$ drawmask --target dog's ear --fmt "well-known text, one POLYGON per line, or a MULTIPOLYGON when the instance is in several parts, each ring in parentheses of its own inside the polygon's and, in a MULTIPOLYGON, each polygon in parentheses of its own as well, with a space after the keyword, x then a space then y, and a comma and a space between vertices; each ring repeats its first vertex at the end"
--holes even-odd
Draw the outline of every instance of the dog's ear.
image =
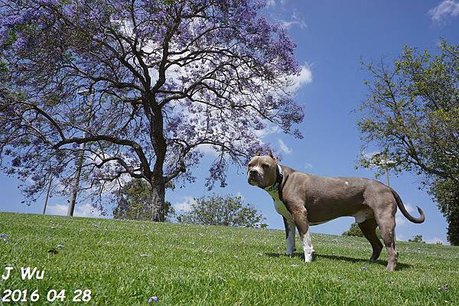
POLYGON ((269 156, 274 160, 277 161, 277 159, 273 154, 271 150, 269 150, 268 155, 269 156))
POLYGON ((260 154, 261 154, 259 150, 255 153, 255 156, 260 156, 260 154))

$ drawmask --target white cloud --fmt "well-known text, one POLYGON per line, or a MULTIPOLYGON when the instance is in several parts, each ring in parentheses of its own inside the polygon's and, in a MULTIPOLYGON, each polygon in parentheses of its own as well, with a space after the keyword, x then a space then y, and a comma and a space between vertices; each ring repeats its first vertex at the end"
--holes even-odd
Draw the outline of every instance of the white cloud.
POLYGON ((212 146, 214 145, 208 144, 202 144, 197 147, 197 150, 204 154, 208 156, 212 156, 215 157, 219 156, 219 152, 212 146))
POLYGON ((430 244, 435 244, 440 243, 444 245, 446 245, 450 244, 446 242, 442 239, 438 237, 434 237, 432 238, 423 240, 427 243, 430 244))
MULTIPOLYGON (((400 211, 401 210, 397 210, 396 218, 396 222, 397 226, 403 226, 407 224, 408 224, 407 220, 400 211)), ((412 215, 414 211, 414 207, 410 204, 404 204, 405 207, 408 212, 408 213, 412 215)))
POLYGON ((278 5, 276 4, 280 4, 282 6, 286 5, 287 1, 288 0, 267 0, 266 2, 266 6, 269 7, 274 7, 278 5))
POLYGON ((48 206, 46 210, 46 214, 53 215, 67 215, 68 205, 56 204, 57 205, 52 205, 48 206))
MULTIPOLYGON (((450 244, 443 239, 438 237, 428 238, 422 237, 424 242, 430 244, 435 244, 440 243, 444 245, 448 245, 450 244)), ((397 241, 408 241, 414 237, 414 235, 412 235, 409 237, 403 233, 397 233, 397 241)))
POLYGON ((283 140, 279 139, 278 138, 278 143, 280 151, 286 154, 290 154, 292 153, 292 149, 287 146, 284 142, 283 140))
POLYGON ((186 196, 184 197, 182 202, 175 203, 172 205, 177 212, 188 212, 191 210, 191 206, 195 203, 196 203, 195 199, 191 196, 186 196))
POLYGON ((310 169, 314 168, 313 167, 313 165, 311 163, 305 162, 304 168, 307 170, 310 169))
POLYGON ((75 216, 86 217, 102 217, 102 212, 89 204, 84 204, 79 206, 77 205, 75 213, 75 216))
POLYGON ((456 17, 454 16, 459 16, 459 3, 454 0, 444 0, 437 6, 429 11, 429 13, 432 17, 432 21, 439 22, 443 20, 449 16, 456 17))
POLYGON ((303 17, 298 16, 296 12, 294 11, 290 17, 290 20, 281 20, 280 23, 281 26, 286 29, 290 29, 295 26, 297 26, 301 29, 305 29, 307 26, 305 21, 304 21, 303 17))
POLYGON ((270 0, 266 1, 266 6, 269 7, 275 7, 276 5, 276 1, 274 0, 270 0))
POLYGON ((301 87, 312 82, 313 78, 312 73, 312 71, 309 64, 305 64, 301 66, 301 70, 299 74, 295 76, 290 78, 290 85, 287 90, 290 92, 294 93, 298 91, 301 87))
POLYGON ((396 235, 396 240, 399 241, 407 241, 408 239, 403 233, 399 233, 397 230, 396 235))
MULTIPOLYGON (((86 204, 78 205, 78 203, 75 207, 74 216, 83 217, 103 217, 101 211, 94 207, 89 204, 86 204)), ((46 214, 51 215, 67 215, 68 205, 62 204, 54 204, 56 205, 51 205, 47 207, 47 209, 46 214)))
POLYGON ((272 135, 279 134, 282 132, 279 126, 271 124, 272 125, 269 125, 263 129, 254 131, 255 135, 260 139, 262 139, 268 136, 272 135))
POLYGON ((381 152, 379 151, 373 151, 371 152, 362 152, 362 157, 367 160, 371 160, 375 155, 381 154, 381 152))

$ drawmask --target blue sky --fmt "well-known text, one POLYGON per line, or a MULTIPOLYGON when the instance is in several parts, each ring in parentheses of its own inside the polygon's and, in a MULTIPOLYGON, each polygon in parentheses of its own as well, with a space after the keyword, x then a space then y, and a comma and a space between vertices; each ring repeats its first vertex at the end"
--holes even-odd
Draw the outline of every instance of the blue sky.
MULTIPOLYGON (((405 44, 435 53, 441 37, 454 44, 459 44, 459 0, 423 0, 384 1, 380 0, 330 0, 314 1, 270 0, 264 12, 272 21, 283 23, 297 44, 296 55, 303 69, 301 86, 294 99, 305 108, 305 120, 299 127, 305 137, 300 140, 274 132, 265 137, 264 141, 272 144, 282 156, 282 163, 301 171, 327 176, 357 176, 374 178, 374 171, 365 169, 354 169, 362 146, 356 123, 359 118, 358 107, 368 93, 363 81, 370 77, 360 64, 361 60, 376 61, 383 59, 389 63, 399 55, 405 44)), ((417 217, 415 206, 423 208, 426 214, 426 222, 420 225, 412 224, 402 217, 397 218, 397 239, 406 240, 420 233, 428 242, 441 241, 446 242, 446 222, 434 203, 425 190, 419 190, 421 179, 407 172, 397 177, 391 176, 391 184, 400 194, 406 206, 417 217)), ((274 210, 271 198, 266 192, 247 184, 245 170, 232 167, 229 171, 227 188, 214 188, 213 192, 221 194, 238 194, 262 212, 270 228, 283 228, 282 219, 274 210)), ((17 187, 19 182, 0 173, 0 211, 42 213, 43 200, 29 207, 21 203, 22 197, 17 187)), ((204 185, 209 163, 213 153, 209 153, 201 166, 194 172, 198 178, 197 182, 167 193, 166 197, 178 209, 188 206, 192 198, 210 194, 204 185)), ((313 232, 340 234, 349 228, 354 218, 342 218, 313 228, 313 232)), ((66 214, 66 199, 51 198, 48 210, 50 214, 66 214)), ((78 203, 77 215, 97 215, 87 203, 78 203)))

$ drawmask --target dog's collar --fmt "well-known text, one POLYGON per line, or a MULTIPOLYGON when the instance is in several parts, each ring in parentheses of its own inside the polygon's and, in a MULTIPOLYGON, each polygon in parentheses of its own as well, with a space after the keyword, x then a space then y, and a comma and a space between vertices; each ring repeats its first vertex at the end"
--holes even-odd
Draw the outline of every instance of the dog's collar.
POLYGON ((277 166, 277 173, 276 180, 274 184, 265 188, 264 188, 268 193, 277 192, 278 192, 283 179, 282 169, 280 165, 278 163, 277 166))

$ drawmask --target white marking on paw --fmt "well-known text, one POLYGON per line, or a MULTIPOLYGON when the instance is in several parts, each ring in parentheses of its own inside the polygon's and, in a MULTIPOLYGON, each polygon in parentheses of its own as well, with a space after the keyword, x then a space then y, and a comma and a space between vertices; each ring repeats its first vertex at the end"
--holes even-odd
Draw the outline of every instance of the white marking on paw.
POLYGON ((306 254, 305 252, 305 262, 308 263, 312 262, 313 260, 313 256, 312 252, 311 254, 306 254))
POLYGON ((308 230, 301 238, 303 246, 305 262, 311 262, 313 259, 314 250, 313 247, 309 228, 308 230))

